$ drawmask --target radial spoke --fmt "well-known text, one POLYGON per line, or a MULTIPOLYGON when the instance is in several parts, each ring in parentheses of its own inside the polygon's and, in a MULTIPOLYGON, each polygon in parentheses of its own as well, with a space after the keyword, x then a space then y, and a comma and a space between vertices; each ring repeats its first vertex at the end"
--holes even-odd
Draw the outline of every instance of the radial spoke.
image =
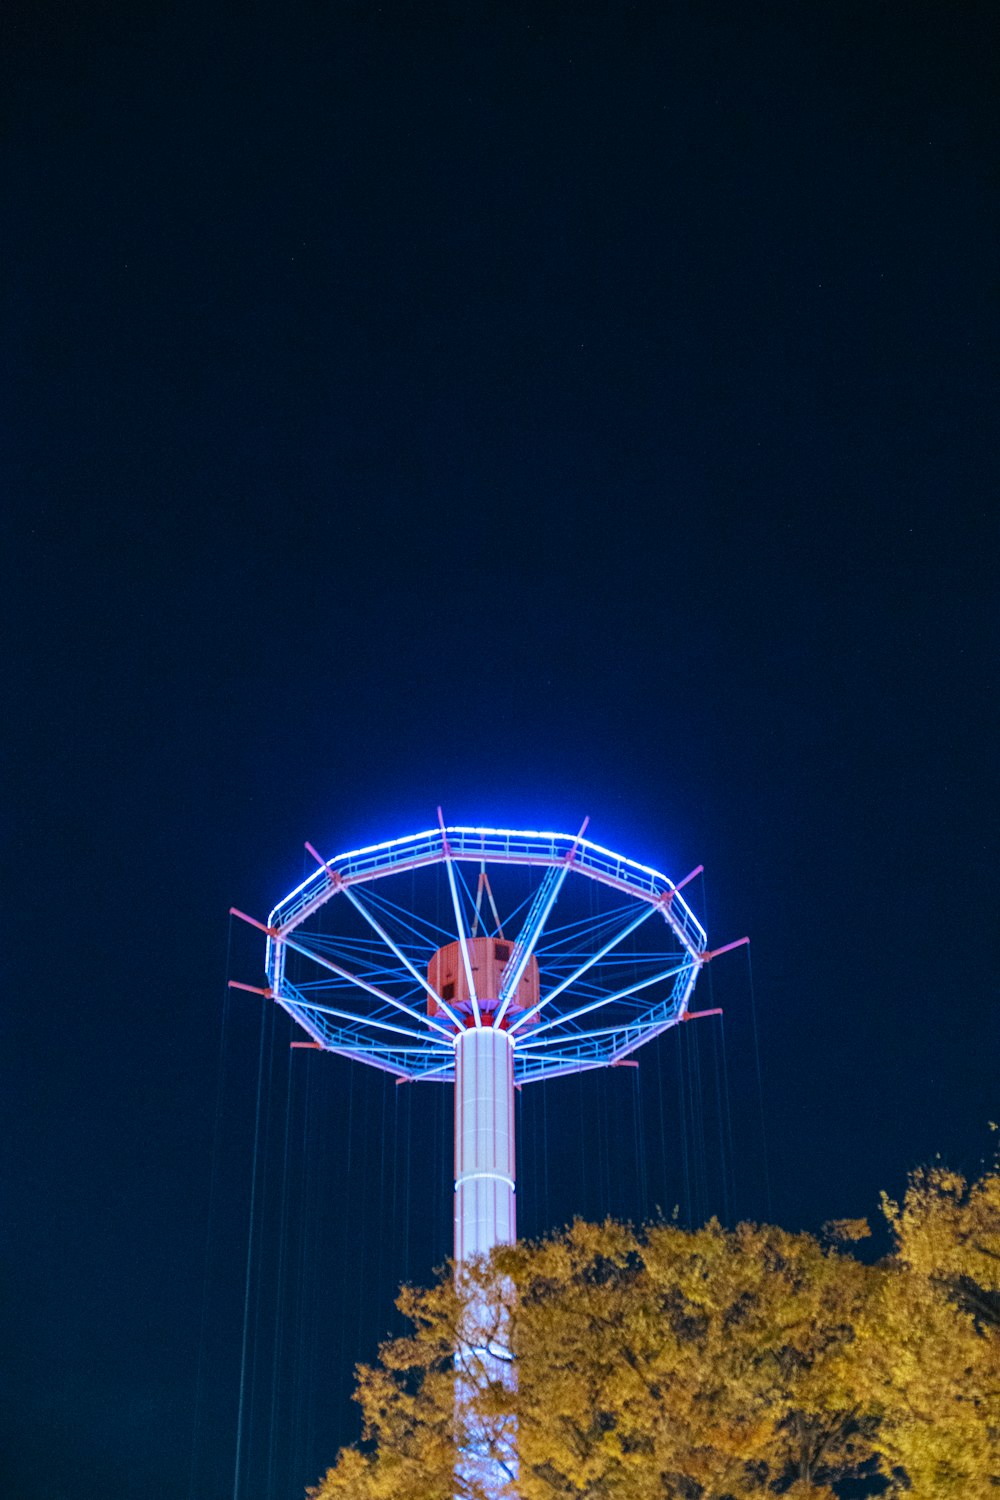
POLYGON ((687 966, 682 961, 673 967, 616 992, 601 996, 590 1003, 575 1010, 559 1016, 554 1020, 542 1024, 531 1033, 531 1039, 519 1043, 520 1047, 530 1046, 543 1033, 564 1025, 583 1015, 610 1004, 621 1001, 658 982, 668 978, 674 977, 687 966))
POLYGON ((566 874, 564 869, 549 869, 537 893, 535 902, 530 911, 501 977, 499 1007, 496 1016, 496 1024, 500 1024, 504 1017, 532 955, 534 947, 557 897, 566 874))
POLYGON ((510 1028, 512 1034, 518 1031, 534 1016, 572 985, 605 956, 649 918, 655 908, 650 906, 642 911, 616 935, 592 955, 571 974, 561 981, 531 1009, 519 1017, 510 1028))
MULTIPOLYGON (((466 934, 466 925, 462 913, 456 884, 454 866, 449 850, 442 818, 442 833, 444 840, 445 864, 455 918, 457 936, 460 946, 470 1000, 472 1005, 475 1027, 482 1028, 482 1021, 466 934)), ((440 819, 442 813, 438 810, 440 819)))
POLYGON ((285 937, 283 941, 285 945, 304 955, 314 962, 371 994, 380 1000, 403 1012, 418 1022, 439 1032, 450 1040, 451 1034, 448 1029, 426 1014, 416 1010, 363 978, 350 972, 329 959, 314 953, 300 943, 290 937, 285 937))
POLYGON ((579 919, 567 922, 557 927, 547 927, 547 934, 549 941, 535 950, 540 956, 553 957, 564 943, 570 940, 570 935, 574 933, 585 933, 592 942, 604 927, 613 928, 621 917, 634 910, 634 902, 628 902, 600 916, 589 915, 579 919))
POLYGON ((425 1035, 395 1024, 370 1017, 360 1017, 355 1013, 339 1009, 316 1002, 300 998, 294 1002, 306 1009, 358 1024, 392 1032, 419 1042, 423 1046, 444 1048, 448 1045, 445 1041, 439 1042, 435 1041, 425 1035))
POLYGON ((450 935, 448 929, 400 906, 374 890, 369 886, 366 893, 367 901, 384 915, 391 916, 425 946, 428 952, 434 951, 443 939, 447 940, 450 935), (421 931, 421 927, 414 923, 421 924, 428 931, 421 931))
MULTIPOLYGON (((343 892, 360 913, 380 936, 440 1009, 448 1015, 458 1030, 463 1029, 461 1019, 434 989, 429 982, 414 966, 410 960, 372 914, 368 911, 354 891, 349 887, 345 887, 343 892)), ((447 1030, 428 1018, 429 1022, 446 1035, 450 1035, 447 1030)))

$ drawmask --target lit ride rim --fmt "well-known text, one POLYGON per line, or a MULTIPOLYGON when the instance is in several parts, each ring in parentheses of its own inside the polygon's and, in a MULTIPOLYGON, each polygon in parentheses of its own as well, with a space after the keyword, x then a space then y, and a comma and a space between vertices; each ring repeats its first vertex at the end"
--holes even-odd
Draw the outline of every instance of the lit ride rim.
POLYGON ((269 916, 266 961, 269 993, 307 1033, 313 1045, 394 1074, 401 1081, 454 1081, 456 1038, 471 1029, 502 1029, 513 1050, 514 1080, 519 1084, 619 1063, 649 1039, 684 1020, 700 968, 710 957, 705 933, 673 881, 658 872, 576 834, 456 826, 441 827, 355 850, 318 863, 316 871, 279 902, 269 916), (445 867, 452 930, 379 896, 379 881, 434 866, 445 867), (566 880, 587 880, 623 899, 613 909, 558 929, 549 921, 566 880), (504 933, 488 882, 488 871, 517 866, 538 872, 538 881, 508 922, 510 936, 504 933), (309 923, 331 902, 340 903, 366 938, 319 934, 309 923), (475 977, 485 942, 504 955, 488 994, 478 992, 475 977), (496 925, 476 937, 483 910, 483 879, 496 925), (653 933, 655 951, 634 956, 637 932, 653 933), (451 952, 458 985, 441 983, 443 957, 451 952), (477 867, 481 884, 475 897, 465 876, 477 867), (296 980, 287 974, 289 953, 296 955, 296 980))

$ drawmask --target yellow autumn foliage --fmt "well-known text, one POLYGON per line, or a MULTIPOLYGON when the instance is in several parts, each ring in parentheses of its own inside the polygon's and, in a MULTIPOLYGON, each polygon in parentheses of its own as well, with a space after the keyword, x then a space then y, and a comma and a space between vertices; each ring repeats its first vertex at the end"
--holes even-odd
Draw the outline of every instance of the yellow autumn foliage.
POLYGON ((881 1477, 884 1493, 906 1492, 912 1500, 985 1500, 1000 1493, 1000 1180, 995 1167, 974 1184, 941 1167, 914 1173, 901 1204, 883 1200, 894 1249, 881 1263, 867 1266, 842 1247, 863 1236, 863 1221, 834 1221, 826 1242, 766 1225, 742 1224, 729 1231, 714 1221, 700 1229, 579 1222, 543 1241, 500 1248, 489 1261, 463 1266, 428 1289, 403 1288, 398 1302, 413 1331, 381 1346, 379 1364, 359 1369, 356 1395, 365 1421, 362 1446, 345 1449, 312 1496, 314 1500, 484 1500, 504 1487, 509 1500, 728 1500, 779 1494, 798 1500, 834 1500, 838 1481, 881 1477), (480 1465, 455 1461, 474 1442, 496 1462, 487 1480, 480 1465), (464 1349, 457 1385, 454 1350, 464 1349))

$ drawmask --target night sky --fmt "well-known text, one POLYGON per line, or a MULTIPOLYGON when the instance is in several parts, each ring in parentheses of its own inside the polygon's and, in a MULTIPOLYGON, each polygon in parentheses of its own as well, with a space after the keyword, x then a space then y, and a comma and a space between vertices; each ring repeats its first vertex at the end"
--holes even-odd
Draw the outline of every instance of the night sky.
POLYGON ((390 1327, 392 1292, 403 1276, 425 1281, 449 1251, 450 1171, 446 1091, 403 1089, 337 1059, 290 1052, 284 1020, 226 989, 227 976, 258 983, 263 959, 254 934, 229 929, 230 904, 261 916, 307 871, 306 838, 328 853, 450 821, 577 830, 678 878, 704 861, 692 898, 714 945, 750 933, 753 946, 714 963, 695 997, 726 1013, 658 1040, 633 1070, 525 1090, 520 1103, 520 1225, 531 1234, 581 1213, 772 1218, 792 1229, 866 1213, 933 1154, 975 1173, 995 1117, 997 291, 996 8, 990 3, 331 4, 80 4, 4 7, 2 459, 8 979, 4 991, 1 1488, 5 1500, 294 1499, 356 1434, 350 1370, 390 1327))

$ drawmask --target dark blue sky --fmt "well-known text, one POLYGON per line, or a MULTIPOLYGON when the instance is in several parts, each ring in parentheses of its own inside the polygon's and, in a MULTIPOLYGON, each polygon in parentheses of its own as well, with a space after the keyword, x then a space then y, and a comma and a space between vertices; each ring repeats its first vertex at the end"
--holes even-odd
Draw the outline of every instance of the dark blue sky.
MULTIPOLYGON (((263 913, 301 874, 305 837, 330 852, 448 819, 576 828, 678 877, 702 860, 710 937, 753 936, 753 988, 742 954, 717 964, 734 1134, 725 1169, 715 1161, 721 1038, 664 1038, 639 1071, 523 1102, 521 1223, 536 1231, 575 1212, 725 1211, 775 1218, 792 1228, 865 1212, 934 1151, 974 1172, 996 1113, 995 917, 997 220, 996 15, 989 3, 393 5, 103 5, 10 8, 4 20, 3 483, 9 978, 4 1013, 3 1492, 12 1499, 231 1495, 261 1010, 225 1000, 228 905, 263 913), (705 1143, 678 1132, 700 1102, 705 1143), (751 1000, 759 1031, 764 1119, 757 1092, 751 1000)), ((425 1277, 447 1248, 447 1139, 440 1101, 403 1097, 329 1059, 293 1059, 280 1029, 266 1032, 253 1291, 256 1362, 244 1496, 298 1495, 352 1430, 343 1406, 352 1361, 372 1353, 400 1276, 425 1277)), ((230 962, 252 981, 259 958, 241 936, 230 962)))

